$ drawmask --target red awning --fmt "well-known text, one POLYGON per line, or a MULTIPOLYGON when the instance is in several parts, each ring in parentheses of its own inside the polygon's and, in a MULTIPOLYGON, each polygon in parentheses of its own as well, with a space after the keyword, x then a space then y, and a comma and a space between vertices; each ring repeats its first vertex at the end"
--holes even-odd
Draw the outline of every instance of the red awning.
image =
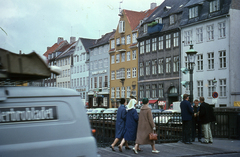
POLYGON ((149 104, 154 104, 159 100, 149 100, 149 104))

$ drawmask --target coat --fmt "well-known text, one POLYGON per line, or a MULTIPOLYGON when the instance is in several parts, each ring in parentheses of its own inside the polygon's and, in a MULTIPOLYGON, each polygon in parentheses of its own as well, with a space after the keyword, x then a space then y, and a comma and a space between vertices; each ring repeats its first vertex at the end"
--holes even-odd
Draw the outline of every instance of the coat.
POLYGON ((143 105, 140 111, 139 115, 139 119, 137 133, 137 137, 135 143, 138 144, 154 144, 154 142, 150 140, 149 139, 149 133, 153 132, 153 127, 154 129, 155 125, 153 121, 153 118, 151 110, 147 105, 143 105))
POLYGON ((192 120, 192 115, 194 112, 192 106, 191 108, 191 103, 189 101, 185 100, 183 100, 180 104, 181 111, 182 121, 188 121, 192 120))
POLYGON ((117 117, 116 124, 115 123, 116 127, 115 134, 115 138, 123 138, 125 133, 125 129, 126 117, 126 110, 125 105, 121 105, 118 109, 117 113, 117 117))
POLYGON ((138 114, 136 110, 137 109, 131 109, 127 111, 126 122, 126 131, 124 137, 126 141, 135 141, 136 139, 137 130, 138 122, 138 114))
POLYGON ((200 120, 202 124, 206 124, 216 120, 215 116, 214 115, 213 109, 208 103, 202 102, 204 103, 201 103, 199 111, 199 114, 200 120))

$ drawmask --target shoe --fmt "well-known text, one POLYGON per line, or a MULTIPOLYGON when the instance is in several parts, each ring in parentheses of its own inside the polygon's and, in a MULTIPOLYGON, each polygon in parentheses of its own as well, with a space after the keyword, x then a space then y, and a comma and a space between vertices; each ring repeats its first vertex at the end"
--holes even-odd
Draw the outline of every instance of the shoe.
POLYGON ((185 142, 185 144, 193 144, 190 142, 185 142))
POLYGON ((136 155, 137 154, 138 154, 137 150, 133 147, 132 149, 136 155))
POLYGON ((214 142, 209 142, 211 144, 214 142))
POLYGON ((202 143, 202 140, 201 139, 197 139, 199 140, 197 141, 202 143))
POLYGON ((113 148, 110 144, 110 148, 113 150, 111 151, 115 151, 114 146, 113 148))
POLYGON ((208 142, 202 142, 202 144, 208 144, 208 142))
POLYGON ((161 151, 156 150, 152 150, 152 153, 159 153, 161 151))
POLYGON ((130 150, 132 148, 126 147, 125 148, 126 150, 130 150))
POLYGON ((143 150, 139 148, 139 149, 136 150, 138 151, 143 151, 143 150))
POLYGON ((122 152, 122 147, 119 145, 118 147, 120 152, 122 152))

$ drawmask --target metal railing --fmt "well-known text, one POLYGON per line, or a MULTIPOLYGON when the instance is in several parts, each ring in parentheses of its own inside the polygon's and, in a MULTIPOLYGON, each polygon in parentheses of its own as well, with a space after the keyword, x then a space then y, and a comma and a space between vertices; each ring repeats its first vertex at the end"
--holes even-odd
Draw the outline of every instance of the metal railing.
MULTIPOLYGON (((156 131, 158 135, 158 139, 155 143, 176 142, 182 140, 182 119, 180 113, 152 113, 153 117, 156 127, 156 131)), ((96 138, 98 146, 102 147, 110 145, 114 141, 115 137, 115 131, 116 113, 88 113, 91 128, 96 130, 94 137, 96 138)), ((215 112, 216 121, 211 123, 212 137, 229 138, 239 138, 240 134, 239 131, 239 127, 240 113, 236 112, 235 113, 231 112, 215 112)), ((129 141, 130 144, 134 144, 134 141, 129 141)), ((142 124, 137 124, 140 125, 142 124)))

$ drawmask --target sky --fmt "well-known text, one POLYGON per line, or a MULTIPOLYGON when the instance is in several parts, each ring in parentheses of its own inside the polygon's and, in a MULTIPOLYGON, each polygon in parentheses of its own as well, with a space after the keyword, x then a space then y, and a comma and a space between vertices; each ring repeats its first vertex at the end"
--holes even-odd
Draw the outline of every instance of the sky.
POLYGON ((161 4, 164 0, 0 0, 0 47, 15 53, 19 53, 20 49, 23 53, 27 54, 34 51, 41 55, 47 50, 47 47, 51 47, 56 42, 58 37, 62 37, 69 42, 71 36, 78 38, 80 37, 94 39, 98 39, 103 35, 117 28, 118 22, 120 17, 118 16, 119 8, 136 11, 144 11, 150 9, 150 5, 152 2, 157 3, 157 6, 161 4))

